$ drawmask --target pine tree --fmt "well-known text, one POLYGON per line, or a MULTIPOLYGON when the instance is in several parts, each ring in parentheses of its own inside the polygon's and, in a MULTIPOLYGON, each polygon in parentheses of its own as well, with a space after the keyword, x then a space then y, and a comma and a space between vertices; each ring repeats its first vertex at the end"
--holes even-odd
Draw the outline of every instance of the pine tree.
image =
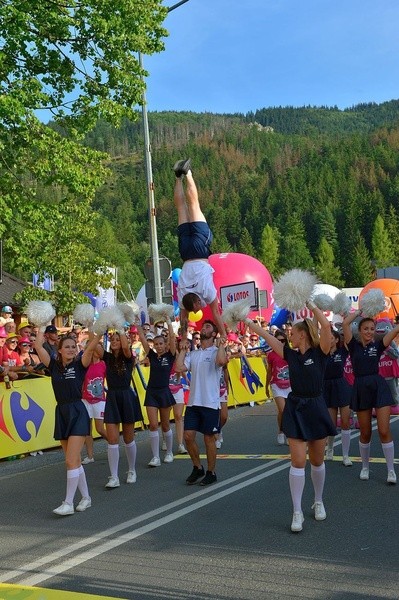
POLYGON ((363 236, 359 234, 356 240, 356 243, 352 260, 352 270, 350 276, 349 286, 357 287, 364 286, 373 279, 373 271, 368 250, 367 249, 363 236))
POLYGON ((372 235, 372 247, 373 261, 376 268, 385 268, 390 266, 394 266, 395 259, 394 258, 394 250, 390 238, 389 230, 385 227, 383 218, 379 214, 374 223, 372 235))
POLYGON ((279 258, 280 254, 279 249, 279 241, 281 237, 279 231, 275 228, 267 224, 262 231, 259 250, 259 259, 266 267, 271 274, 276 278, 279 274, 279 258))
POLYGON ((237 251, 244 254, 255 257, 255 249, 253 245, 251 236, 246 227, 243 227, 240 238, 238 244, 237 251))
POLYGON ((334 253, 331 246, 324 237, 321 240, 315 263, 315 267, 316 273, 322 282, 338 287, 343 287, 343 279, 339 267, 335 266, 334 253))
POLYGON ((285 269, 299 268, 309 270, 313 268, 313 261, 306 242, 304 225, 302 221, 297 215, 293 215, 287 222, 286 232, 282 239, 281 266, 285 269))

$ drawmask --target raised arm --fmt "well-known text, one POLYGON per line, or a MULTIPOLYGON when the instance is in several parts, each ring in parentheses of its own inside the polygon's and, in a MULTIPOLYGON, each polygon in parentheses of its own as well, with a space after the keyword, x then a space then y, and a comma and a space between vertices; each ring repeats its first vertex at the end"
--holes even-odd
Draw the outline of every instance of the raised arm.
POLYGON ((126 332, 122 330, 118 332, 120 337, 121 347, 123 353, 126 358, 131 358, 132 356, 132 352, 129 341, 127 337, 126 332))
POLYGON ((169 351, 174 355, 176 355, 177 346, 176 345, 176 337, 172 324, 171 320, 168 316, 166 319, 169 335, 168 337, 169 341, 169 351))
POLYGON ((143 347, 144 351, 146 355, 149 353, 150 347, 147 340, 141 325, 140 323, 136 323, 137 330, 139 335, 140 341, 143 347))
POLYGON ((84 367, 88 367, 92 362, 93 354, 100 340, 100 336, 90 331, 89 335, 89 339, 81 358, 81 361, 84 367))
POLYGON ((34 344, 34 347, 41 362, 47 367, 49 366, 50 361, 51 357, 50 356, 43 346, 44 340, 44 331, 42 331, 40 327, 37 333, 34 344))
POLYGON ((216 340, 216 344, 218 348, 218 352, 217 352, 215 361, 217 366, 222 366, 223 367, 228 364, 229 358, 226 349, 227 341, 222 338, 217 338, 216 340))
POLYGON ((251 319, 247 318, 245 322, 251 330, 258 334, 261 337, 265 339, 270 346, 280 357, 284 358, 284 344, 278 340, 275 336, 266 331, 256 323, 254 323, 251 319))
POLYGON ((211 309, 214 323, 216 324, 219 333, 222 338, 225 339, 227 338, 227 334, 223 320, 219 310, 218 300, 216 297, 215 300, 210 303, 209 305, 211 309))
POLYGON ((190 350, 190 344, 188 340, 182 341, 181 348, 181 349, 177 356, 175 363, 175 370, 180 373, 183 373, 187 371, 186 367, 184 363, 186 355, 190 350))
POLYGON ((312 301, 307 301, 307 307, 312 311, 315 318, 320 326, 320 330, 319 334, 320 338, 320 347, 324 354, 329 354, 331 346, 331 325, 321 309, 316 306, 312 301))
POLYGON ((344 336, 344 343, 347 345, 351 340, 353 336, 351 325, 354 320, 361 314, 361 310, 358 310, 347 314, 342 323, 342 327, 344 336))
POLYGON ((398 334, 399 332, 399 324, 392 329, 392 330, 387 332, 383 338, 383 342, 385 347, 388 347, 398 334))

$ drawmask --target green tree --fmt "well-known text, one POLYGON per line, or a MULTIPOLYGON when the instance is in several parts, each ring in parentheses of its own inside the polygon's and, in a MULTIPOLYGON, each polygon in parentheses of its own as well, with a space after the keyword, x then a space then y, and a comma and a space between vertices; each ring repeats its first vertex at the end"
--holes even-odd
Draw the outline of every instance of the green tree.
POLYGON ((376 268, 385 268, 390 266, 394 266, 395 260, 395 253, 391 241, 389 230, 385 227, 383 218, 379 214, 375 220, 372 235, 372 254, 374 263, 376 268))
POLYGON ((255 251, 250 234, 246 227, 242 227, 241 234, 238 244, 237 251, 240 253, 245 254, 251 256, 255 256, 255 251))
POLYGON ((286 270, 294 268, 298 268, 310 270, 313 269, 313 261, 308 248, 305 235, 305 230, 304 225, 300 218, 296 213, 287 220, 287 232, 282 238, 281 263, 282 267, 286 270))
POLYGON ((280 240, 281 238, 279 230, 267 224, 263 229, 260 241, 259 252, 259 259, 267 268, 274 278, 279 275, 280 240))
POLYGON ((315 262, 315 270, 318 277, 322 282, 338 287, 343 287, 343 281, 339 267, 335 265, 334 253, 331 246, 324 237, 321 240, 315 262))
POLYGON ((356 239, 352 261, 352 269, 350 275, 350 280, 348 283, 349 286, 354 286, 359 287, 365 285, 373 279, 372 267, 371 266, 370 256, 363 237, 359 234, 356 239))

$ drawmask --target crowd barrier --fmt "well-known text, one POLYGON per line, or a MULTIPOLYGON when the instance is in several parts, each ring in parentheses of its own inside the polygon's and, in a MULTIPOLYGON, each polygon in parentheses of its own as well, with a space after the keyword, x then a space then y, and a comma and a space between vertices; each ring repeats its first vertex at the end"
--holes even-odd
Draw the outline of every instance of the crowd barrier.
MULTIPOLYGON (((0 459, 28 454, 35 451, 49 449, 60 445, 53 439, 55 404, 55 400, 49 376, 37 376, 12 382, 11 389, 6 389, 5 384, 0 382, 0 459)), ((228 367, 231 384, 228 396, 228 407, 267 400, 265 387, 266 371, 262 357, 251 357, 246 360, 236 358, 230 359, 228 367)), ((148 380, 149 367, 141 367, 133 372, 133 385, 137 391, 142 407, 144 402, 146 384, 148 380)), ((143 412, 145 419, 143 426, 148 425, 145 409, 143 412)))

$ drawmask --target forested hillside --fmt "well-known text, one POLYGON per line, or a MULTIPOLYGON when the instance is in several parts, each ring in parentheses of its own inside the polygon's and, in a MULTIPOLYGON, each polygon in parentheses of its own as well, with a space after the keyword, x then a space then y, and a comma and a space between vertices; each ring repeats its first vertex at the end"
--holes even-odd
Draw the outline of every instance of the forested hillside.
MULTIPOLYGON (((369 281, 375 268, 397 264, 396 249, 399 245, 399 100, 381 104, 365 104, 342 111, 335 108, 268 108, 245 115, 222 115, 187 113, 149 113, 160 253, 171 259, 173 267, 181 266, 177 251, 176 218, 173 203, 174 174, 171 167, 178 158, 191 157, 203 209, 214 232, 213 252, 236 251, 251 254, 263 262, 274 276, 289 268, 298 267, 315 270, 321 280, 335 285, 360 286, 369 281)), ((125 123, 118 131, 100 122, 85 142, 91 147, 109 153, 112 176, 97 195, 94 207, 103 217, 101 236, 104 240, 108 259, 119 267, 121 286, 131 285, 136 292, 143 282, 142 266, 149 255, 146 181, 143 158, 143 138, 140 124, 125 123)))

